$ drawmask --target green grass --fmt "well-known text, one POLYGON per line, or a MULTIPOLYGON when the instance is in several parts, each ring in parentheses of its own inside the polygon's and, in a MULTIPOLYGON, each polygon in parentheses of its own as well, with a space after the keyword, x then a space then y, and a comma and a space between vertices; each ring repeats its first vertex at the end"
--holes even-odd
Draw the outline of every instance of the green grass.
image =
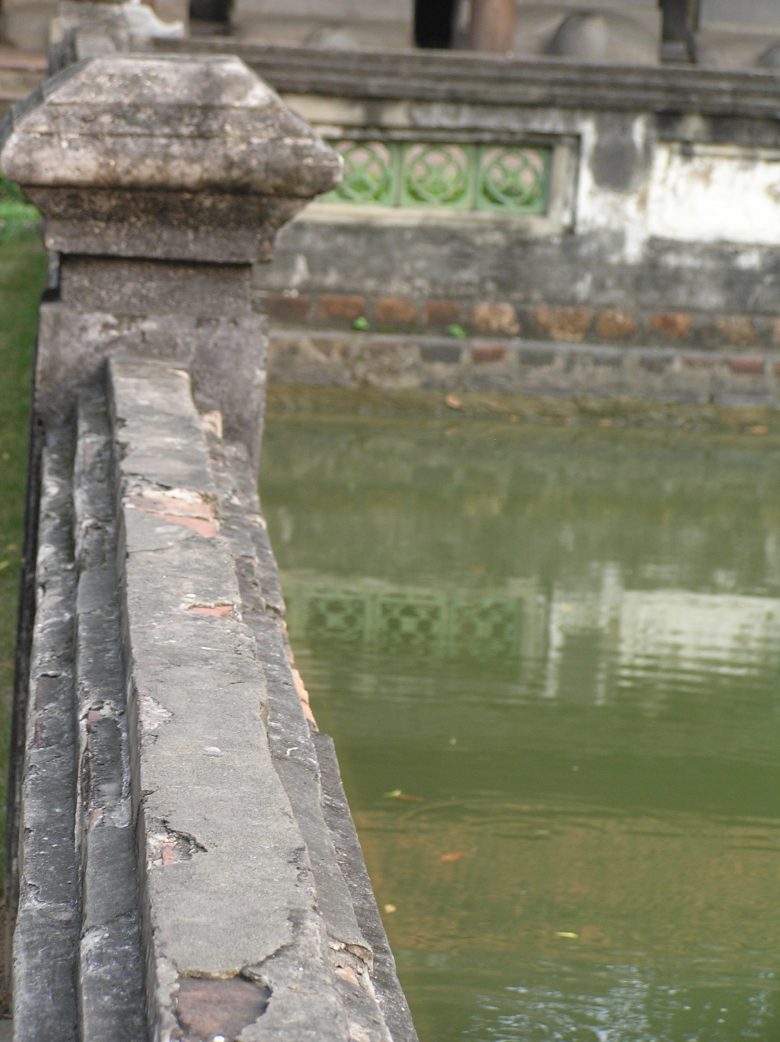
MULTIPOLYGON (((5 808, 14 646, 23 526, 23 509, 27 456, 28 422, 31 370, 40 296, 46 273, 46 256, 39 238, 26 226, 16 222, 7 238, 0 233, 0 820, 4 820, 5 808)), ((0 221, 5 219, 3 206, 0 202, 0 221)))
POLYGON ((30 238, 31 232, 40 222, 40 216, 36 208, 25 201, 18 185, 9 181, 0 174, 0 246, 21 242, 30 238))

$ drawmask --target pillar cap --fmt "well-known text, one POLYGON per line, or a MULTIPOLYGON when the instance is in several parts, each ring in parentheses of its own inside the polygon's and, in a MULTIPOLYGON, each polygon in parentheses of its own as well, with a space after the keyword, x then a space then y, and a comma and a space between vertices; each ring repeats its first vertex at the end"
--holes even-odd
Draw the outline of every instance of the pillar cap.
POLYGON ((4 174, 18 183, 44 216, 46 247, 59 253, 224 263, 251 263, 270 259, 276 232, 304 206, 307 200, 339 183, 342 159, 236 56, 110 55, 75 64, 46 82, 37 94, 15 108, 5 125, 0 160, 4 174))
POLYGON ((25 186, 50 186, 259 194, 307 199, 332 188, 340 178, 340 158, 239 59, 233 56, 111 56, 78 63, 46 82, 40 95, 16 110, 1 156, 5 175, 25 186))

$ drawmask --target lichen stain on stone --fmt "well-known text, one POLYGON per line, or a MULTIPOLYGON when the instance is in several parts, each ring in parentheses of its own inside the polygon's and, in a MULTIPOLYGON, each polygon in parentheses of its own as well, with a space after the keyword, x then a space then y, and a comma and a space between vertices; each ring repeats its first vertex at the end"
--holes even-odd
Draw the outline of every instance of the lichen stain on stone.
POLYGON ((180 978, 176 1012, 186 1042, 215 1042, 219 1039, 229 1042, 234 1042, 245 1028, 255 1023, 265 1012, 271 998, 271 989, 265 984, 240 977, 221 979, 186 977, 180 978))

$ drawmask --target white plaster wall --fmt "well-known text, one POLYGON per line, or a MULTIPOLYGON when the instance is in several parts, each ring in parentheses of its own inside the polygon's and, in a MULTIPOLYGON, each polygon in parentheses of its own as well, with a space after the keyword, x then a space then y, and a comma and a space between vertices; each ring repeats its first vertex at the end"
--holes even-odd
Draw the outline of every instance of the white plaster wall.
MULTIPOLYGON (((577 180, 576 231, 584 234, 596 231, 612 231, 618 233, 613 261, 635 263, 641 260, 648 235, 647 212, 648 184, 646 178, 641 178, 626 190, 611 190, 597 183, 592 170, 595 149, 598 141, 597 121, 595 117, 582 115, 577 128, 580 138, 580 161, 577 180)), ((631 122, 628 131, 638 152, 642 152, 650 130, 650 117, 638 114, 631 122)))
POLYGON ((780 245, 780 150, 743 150, 728 146, 696 146, 684 150, 680 144, 658 144, 652 166, 647 216, 648 231, 651 235, 686 242, 731 242, 739 244, 780 245))

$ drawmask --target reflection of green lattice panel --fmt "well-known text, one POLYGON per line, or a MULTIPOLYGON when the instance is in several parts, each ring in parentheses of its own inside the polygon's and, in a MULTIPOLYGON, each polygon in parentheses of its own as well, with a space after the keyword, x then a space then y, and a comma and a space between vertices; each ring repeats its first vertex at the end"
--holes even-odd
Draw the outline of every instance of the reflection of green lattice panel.
POLYGON ((382 597, 378 606, 378 622, 380 646, 385 650, 393 650, 416 653, 434 654, 440 651, 446 628, 446 619, 443 601, 433 598, 413 598, 402 595, 388 595, 382 597))
POLYGON ((476 210, 515 214, 541 214, 546 212, 548 204, 551 149, 542 147, 499 145, 476 145, 439 142, 395 142, 342 140, 333 143, 344 158, 344 178, 338 188, 323 197, 323 201, 402 208, 467 211, 476 210))
POLYGON ((519 646, 521 617, 519 601, 513 600, 482 598, 457 604, 454 609, 452 623, 452 640, 457 653, 465 658, 478 657, 500 658, 516 656, 519 646))
POLYGON ((541 214, 547 211, 550 149, 497 146, 485 146, 479 149, 478 170, 476 192, 476 209, 505 212, 541 214))
POLYGON ((311 596, 308 602, 306 620, 306 632, 312 642, 322 642, 359 644, 364 639, 367 608, 365 599, 359 595, 342 595, 325 594, 311 596))

